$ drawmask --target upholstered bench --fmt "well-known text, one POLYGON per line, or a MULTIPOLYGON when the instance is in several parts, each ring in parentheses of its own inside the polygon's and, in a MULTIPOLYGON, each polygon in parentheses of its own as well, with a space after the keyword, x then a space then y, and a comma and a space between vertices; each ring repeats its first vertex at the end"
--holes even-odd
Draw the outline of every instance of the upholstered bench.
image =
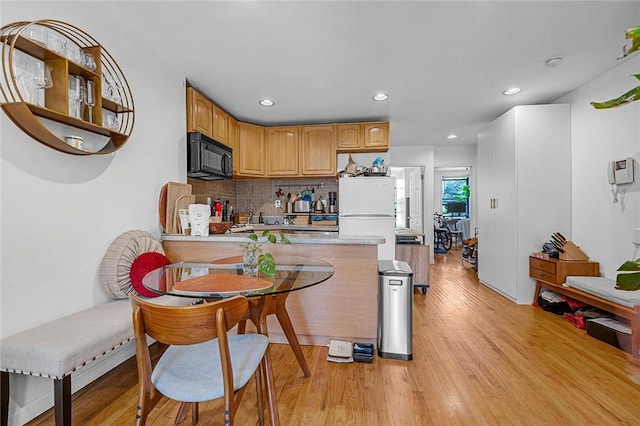
MULTIPOLYGON (((71 374, 81 368, 125 344, 133 339, 131 302, 125 299, 102 304, 91 308, 30 329, 0 340, 1 422, 2 426, 8 425, 9 381, 9 373, 46 377, 54 380, 54 392, 56 425, 71 425, 71 374)), ((167 295, 152 299, 155 304, 182 305, 191 302, 186 299, 174 298, 167 295)))
POLYGON ((111 243, 100 265, 100 281, 105 290, 116 300, 73 314, 2 339, 0 343, 0 426, 6 426, 8 422, 9 392, 9 374, 23 374, 54 379, 55 422, 57 426, 71 425, 71 377, 72 373, 133 340, 132 310, 128 295, 131 291, 150 298, 152 303, 179 306, 193 303, 194 299, 157 295, 142 287, 142 278, 147 272, 169 263, 164 254, 161 244, 149 232, 134 230, 122 234, 111 243))
POLYGON ((640 291, 628 291, 615 289, 616 281, 602 277, 594 276, 567 276, 563 289, 559 291, 566 295, 629 320, 631 329, 632 351, 632 355, 636 358, 640 357, 640 291))

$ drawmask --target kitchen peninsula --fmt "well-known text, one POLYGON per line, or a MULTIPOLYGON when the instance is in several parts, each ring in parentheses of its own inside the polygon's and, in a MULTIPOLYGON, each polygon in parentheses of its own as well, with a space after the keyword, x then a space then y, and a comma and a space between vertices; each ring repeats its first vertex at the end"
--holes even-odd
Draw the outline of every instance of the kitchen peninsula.
MULTIPOLYGON (((335 272, 332 278, 318 285, 299 291, 292 292, 287 300, 287 310, 301 344, 323 346, 333 339, 375 342, 377 333, 377 285, 378 281, 377 258, 377 245, 385 242, 384 237, 374 236, 341 237, 336 233, 311 233, 307 234, 287 234, 291 244, 271 244, 267 242, 262 246, 263 250, 272 254, 277 261, 280 255, 306 256, 323 260, 334 266, 335 272)), ((231 233, 205 236, 162 235, 162 240, 166 256, 173 262, 191 261, 196 262, 208 262, 215 259, 241 255, 240 243, 249 241, 245 234, 231 233)), ((287 343, 286 338, 277 320, 271 315, 268 321, 270 341, 277 343, 287 343)))

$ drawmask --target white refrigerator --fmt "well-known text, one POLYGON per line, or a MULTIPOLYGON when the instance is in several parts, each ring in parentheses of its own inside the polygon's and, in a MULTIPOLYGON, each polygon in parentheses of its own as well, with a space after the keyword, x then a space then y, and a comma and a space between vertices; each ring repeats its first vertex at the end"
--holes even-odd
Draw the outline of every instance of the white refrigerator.
POLYGON ((338 203, 339 217, 339 236, 381 236, 385 238, 385 243, 378 245, 378 260, 395 260, 395 177, 350 177, 339 179, 338 203))

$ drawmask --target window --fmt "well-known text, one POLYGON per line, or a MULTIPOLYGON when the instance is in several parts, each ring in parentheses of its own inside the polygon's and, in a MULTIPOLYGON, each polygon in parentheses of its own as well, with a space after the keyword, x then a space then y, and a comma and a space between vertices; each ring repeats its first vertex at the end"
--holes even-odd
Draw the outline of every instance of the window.
POLYGON ((442 211, 445 216, 460 216, 469 217, 469 177, 461 177, 457 178, 442 178, 442 211))

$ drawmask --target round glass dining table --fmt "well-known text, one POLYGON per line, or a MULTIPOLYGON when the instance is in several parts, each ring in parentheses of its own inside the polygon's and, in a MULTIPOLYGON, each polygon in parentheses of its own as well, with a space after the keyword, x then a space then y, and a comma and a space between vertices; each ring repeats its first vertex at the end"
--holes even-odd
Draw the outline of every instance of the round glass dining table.
POLYGON ((238 294, 250 298, 287 293, 316 285, 330 278, 335 273, 332 265, 322 260, 300 256, 277 256, 275 274, 271 276, 265 275, 260 271, 256 278, 243 275, 242 257, 231 257, 213 260, 209 263, 195 263, 183 262, 172 264, 156 269, 145 276, 142 281, 144 287, 156 293, 183 297, 202 298, 220 298, 233 296, 238 294))
MULTIPOLYGON (((209 263, 195 263, 183 262, 172 264, 156 269, 145 276, 142 281, 143 287, 160 294, 201 299, 217 299, 239 295, 246 296, 250 300, 247 316, 255 326, 258 332, 268 336, 266 316, 275 314, 305 377, 310 377, 311 373, 306 361, 296 334, 286 309, 286 299, 291 292, 304 289, 321 283, 329 279, 334 273, 334 267, 323 260, 299 256, 280 256, 276 257, 276 270, 274 275, 269 276, 259 272, 258 277, 243 276, 242 257, 231 257, 213 260, 209 263)), ((279 425, 279 420, 270 352, 268 348, 265 357, 265 385, 270 412, 272 425, 279 425)), ((238 332, 245 333, 245 321, 239 323, 238 332)))

